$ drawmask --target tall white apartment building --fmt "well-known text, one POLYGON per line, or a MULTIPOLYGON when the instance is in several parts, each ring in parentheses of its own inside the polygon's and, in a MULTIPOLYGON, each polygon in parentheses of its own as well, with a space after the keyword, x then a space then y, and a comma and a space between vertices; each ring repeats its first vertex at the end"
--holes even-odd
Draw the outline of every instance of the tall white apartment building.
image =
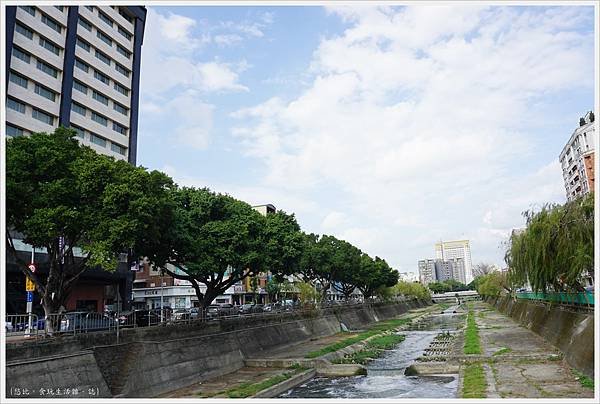
POLYGON ((431 259, 426 259, 420 260, 418 262, 419 280, 421 284, 426 285, 437 280, 435 264, 435 260, 431 259))
POLYGON ((52 132, 58 125, 76 129, 80 142, 103 154, 136 163, 141 48, 145 26, 146 8, 137 6, 6 6, 3 10, 6 14, 6 135, 19 136, 37 132, 52 132))
POLYGON ((470 245, 469 240, 458 240, 456 241, 444 241, 435 244, 435 253, 437 259, 445 260, 449 260, 457 258, 463 259, 464 265, 465 283, 470 283, 473 279, 470 245))
POLYGON ((560 154, 559 158, 562 170, 567 199, 569 201, 593 191, 595 178, 594 168, 595 148, 595 118, 593 112, 589 111, 583 118, 580 118, 580 126, 576 128, 572 135, 560 154))

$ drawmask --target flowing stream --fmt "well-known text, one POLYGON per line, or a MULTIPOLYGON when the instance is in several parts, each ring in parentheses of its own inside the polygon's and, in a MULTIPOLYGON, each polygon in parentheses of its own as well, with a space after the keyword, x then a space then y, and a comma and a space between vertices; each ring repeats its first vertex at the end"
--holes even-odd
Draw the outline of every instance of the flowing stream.
POLYGON ((409 366, 420 356, 439 332, 456 329, 456 325, 464 318, 451 312, 430 316, 420 322, 414 324, 407 330, 400 332, 405 335, 406 339, 392 350, 387 351, 380 357, 370 362, 367 366, 367 375, 333 378, 317 377, 284 393, 279 397, 286 398, 456 398, 458 385, 457 375, 422 376, 404 376, 404 370, 409 366))

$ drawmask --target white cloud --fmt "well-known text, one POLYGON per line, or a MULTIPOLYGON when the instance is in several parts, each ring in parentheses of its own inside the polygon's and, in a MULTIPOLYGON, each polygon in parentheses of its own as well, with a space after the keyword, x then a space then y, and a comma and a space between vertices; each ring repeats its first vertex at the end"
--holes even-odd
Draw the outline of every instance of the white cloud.
POLYGON ((320 226, 324 229, 330 230, 335 229, 346 223, 347 219, 345 213, 336 211, 332 211, 326 216, 324 218, 320 226))
POLYGON ((224 91, 228 90, 233 91, 248 91, 248 88, 238 83, 238 74, 230 69, 230 68, 227 64, 215 62, 210 62, 206 63, 196 64, 197 82, 200 88, 207 91, 224 91))
POLYGON ((266 166, 265 185, 301 194, 328 183, 345 194, 353 208, 338 212, 348 218, 343 224, 328 216, 321 224, 323 231, 335 228, 336 233, 365 244, 357 246, 392 253, 391 263, 408 270, 418 254, 432 256, 434 241, 467 235, 482 249, 473 253, 498 257, 497 244, 520 219, 519 213, 533 202, 561 200, 561 174, 553 163, 537 173, 519 172, 518 163, 530 158, 538 146, 529 131, 528 104, 537 98, 575 87, 591 90, 593 74, 593 36, 576 30, 582 20, 590 19, 589 10, 556 8, 544 13, 527 9, 491 7, 402 7, 354 7, 330 8, 352 25, 341 35, 322 39, 311 62, 312 86, 288 103, 277 97, 231 114, 241 122, 233 130, 249 155, 263 159, 266 166), (418 252, 404 253, 402 246, 419 245, 418 252), (430 245, 431 253, 424 253, 424 244, 430 245))
POLYGON ((214 42, 219 45, 228 46, 237 43, 241 42, 243 39, 240 35, 234 34, 221 34, 219 35, 215 35, 214 38, 214 42))
POLYGON ((213 40, 208 33, 199 31, 195 20, 172 12, 164 13, 155 8, 149 8, 147 20, 146 34, 143 46, 141 84, 140 108, 146 118, 142 123, 143 133, 160 137, 168 134, 156 132, 165 120, 172 122, 169 137, 169 145, 183 144, 199 150, 206 149, 211 143, 211 133, 213 129, 213 116, 216 107, 206 101, 206 95, 214 93, 248 91, 248 87, 241 84, 239 74, 248 68, 248 62, 243 59, 235 63, 228 63, 216 60, 202 60, 202 49, 213 40))

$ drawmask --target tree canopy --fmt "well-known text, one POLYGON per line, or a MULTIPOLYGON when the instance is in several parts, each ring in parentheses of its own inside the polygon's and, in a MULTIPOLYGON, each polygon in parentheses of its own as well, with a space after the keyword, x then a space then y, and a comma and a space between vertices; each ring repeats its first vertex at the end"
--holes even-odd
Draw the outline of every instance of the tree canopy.
POLYGON ((158 259, 155 249, 158 238, 170 225, 172 208, 169 192, 174 185, 169 177, 157 171, 148 171, 97 153, 77 141, 73 130, 58 127, 53 134, 35 133, 30 136, 7 139, 6 160, 6 216, 7 224, 6 243, 8 252, 12 254, 24 274, 32 279, 46 312, 56 312, 64 303, 82 273, 88 268, 98 266, 110 271, 116 269, 121 254, 130 251, 158 259), (20 260, 12 239, 15 231, 25 243, 47 251, 50 268, 45 278, 30 271, 27 262, 20 260))

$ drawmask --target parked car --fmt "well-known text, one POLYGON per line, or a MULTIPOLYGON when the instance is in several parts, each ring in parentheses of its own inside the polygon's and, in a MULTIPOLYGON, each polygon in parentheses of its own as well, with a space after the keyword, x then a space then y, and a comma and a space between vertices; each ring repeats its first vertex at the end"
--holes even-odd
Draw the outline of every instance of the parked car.
POLYGON ((223 304, 219 304, 219 315, 222 316, 229 316, 236 315, 238 310, 237 309, 234 305, 227 303, 223 304))
POLYGON ((248 314, 252 313, 254 304, 250 303, 248 304, 244 304, 240 307, 239 314, 241 315, 248 314))
POLYGON ((277 311, 277 307, 276 303, 271 303, 264 305, 263 310, 265 312, 275 312, 277 311))
POLYGON ((9 321, 5 321, 5 329, 7 333, 9 332, 13 332, 14 328, 12 324, 13 323, 9 321))
POLYGON ((211 319, 218 318, 220 314, 220 306, 218 305, 210 305, 206 310, 206 314, 207 318, 211 319))
POLYGON ((190 309, 190 315, 191 319, 196 319, 201 316, 200 315, 201 312, 199 308, 195 307, 190 309))
POLYGON ((97 331, 111 329, 116 327, 117 320, 114 319, 107 316, 102 313, 88 312, 68 312, 63 315, 60 325, 60 331, 63 332, 79 331, 80 332, 97 331))
POLYGON ((180 321, 189 320, 191 316, 190 317, 190 312, 185 309, 176 309, 172 314, 171 319, 174 321, 180 321))
POLYGON ((260 313, 264 312, 264 305, 262 304, 255 304, 252 309, 252 313, 260 313))

